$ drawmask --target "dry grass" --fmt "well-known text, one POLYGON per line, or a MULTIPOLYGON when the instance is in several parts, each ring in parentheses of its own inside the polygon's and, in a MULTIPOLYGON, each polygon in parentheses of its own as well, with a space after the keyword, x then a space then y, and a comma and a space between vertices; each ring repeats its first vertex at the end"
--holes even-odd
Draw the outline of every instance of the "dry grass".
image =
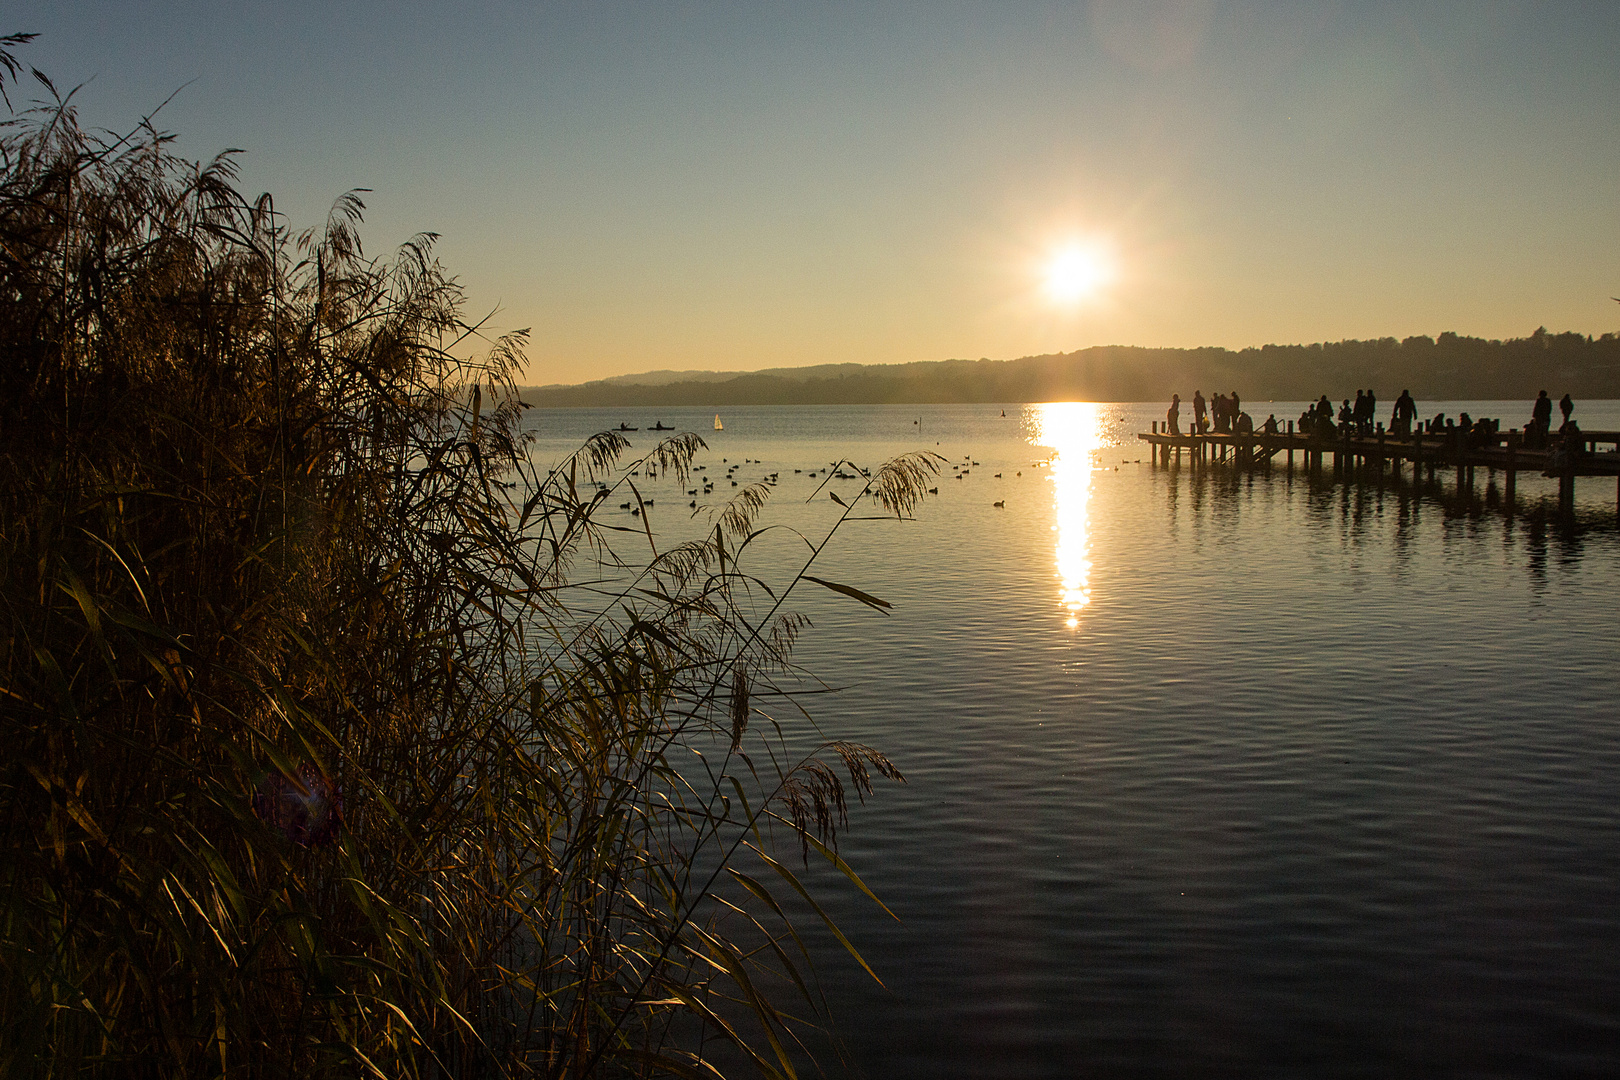
MULTIPOLYGON (((790 915, 820 910, 776 850, 777 838, 831 860, 848 793, 898 771, 873 749, 838 742, 793 762, 757 694, 787 667, 800 620, 782 604, 797 578, 761 611, 745 567, 760 491, 727 506, 709 537, 631 564, 596 518, 599 477, 618 485, 645 462, 683 478, 702 441, 679 434, 634 463, 617 435, 597 435, 557 471, 542 474, 527 459, 512 377, 522 366, 523 335, 482 341, 425 234, 384 260, 363 254, 358 194, 341 198, 323 228, 292 235, 268 200, 241 197, 230 154, 200 165, 174 157, 151 122, 121 134, 81 130, 71 104, 46 84, 47 102, 11 118, 0 141, 0 606, 3 850, 0 854, 0 1073, 7 1075, 715 1076, 721 1059, 791 1076, 819 1002, 790 915), (341 799, 342 824, 327 843, 316 819, 288 824, 328 788, 341 799), (574 572, 590 555, 628 577, 608 603, 574 572)), ((874 496, 893 513, 912 507, 933 462, 917 456, 886 467, 827 535, 874 496)), ((12 76, 15 38, 0 43, 12 76)))

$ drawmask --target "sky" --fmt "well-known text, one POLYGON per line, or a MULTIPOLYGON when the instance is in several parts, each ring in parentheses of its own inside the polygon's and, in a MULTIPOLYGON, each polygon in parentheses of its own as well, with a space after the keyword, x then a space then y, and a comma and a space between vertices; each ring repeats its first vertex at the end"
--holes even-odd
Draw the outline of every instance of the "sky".
POLYGON ((1620 7, 1612 2, 1229 2, 1218 0, 630 2, 529 3, 29 1, 7 4, 0 31, 41 34, 19 57, 76 93, 82 122, 125 130, 172 95, 157 117, 193 158, 241 147, 243 190, 271 192, 295 228, 317 224, 344 191, 367 187, 366 250, 380 256, 420 231, 440 233, 439 252, 492 330, 531 329, 529 383, 572 382, 655 369, 745 370, 822 363, 897 363, 955 357, 1005 359, 1104 344, 1235 347, 1452 332, 1488 337, 1526 336, 1538 326, 1596 334, 1620 323, 1620 7), (1054 289, 1053 262, 1082 272, 1054 289))

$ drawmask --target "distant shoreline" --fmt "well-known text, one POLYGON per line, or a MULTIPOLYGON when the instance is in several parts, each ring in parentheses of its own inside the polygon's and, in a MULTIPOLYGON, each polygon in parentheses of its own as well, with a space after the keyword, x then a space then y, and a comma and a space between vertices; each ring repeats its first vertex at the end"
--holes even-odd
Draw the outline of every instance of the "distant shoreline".
POLYGON ((1599 337, 1539 330, 1525 338, 1490 340, 1454 335, 1295 345, 1271 345, 1234 351, 1224 348, 1168 349, 1112 345, 1005 361, 951 360, 894 365, 832 365, 725 375, 713 373, 649 373, 646 384, 627 376, 581 384, 522 388, 523 400, 544 407, 728 407, 752 405, 933 404, 983 404, 1053 400, 1156 401, 1176 391, 1187 399, 1196 388, 1209 393, 1237 390, 1245 399, 1312 400, 1324 393, 1338 399, 1366 386, 1391 400, 1404 388, 1420 398, 1458 400, 1512 400, 1535 397, 1539 389, 1588 398, 1620 398, 1620 336, 1608 332, 1599 337))

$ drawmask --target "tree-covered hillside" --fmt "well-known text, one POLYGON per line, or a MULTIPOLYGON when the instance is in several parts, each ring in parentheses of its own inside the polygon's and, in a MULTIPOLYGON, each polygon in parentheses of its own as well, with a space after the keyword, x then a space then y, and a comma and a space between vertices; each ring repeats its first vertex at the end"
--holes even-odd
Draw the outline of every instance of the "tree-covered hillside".
POLYGON ((1345 396, 1365 386, 1390 399, 1405 387, 1421 398, 1532 399, 1540 389, 1588 398, 1620 397, 1620 338, 1610 332, 1596 338, 1574 333, 1550 333, 1542 327, 1527 337, 1495 341, 1443 332, 1438 339, 1423 336, 1301 345, 1272 345, 1235 351, 1222 348, 1172 349, 1108 346, 1007 361, 969 360, 841 368, 831 377, 825 368, 808 369, 805 378, 783 370, 745 374, 727 380, 644 385, 620 381, 525 390, 525 399, 541 406, 586 406, 1009 402, 1074 399, 1128 401, 1165 399, 1173 392, 1237 390, 1244 398, 1284 400, 1345 396))

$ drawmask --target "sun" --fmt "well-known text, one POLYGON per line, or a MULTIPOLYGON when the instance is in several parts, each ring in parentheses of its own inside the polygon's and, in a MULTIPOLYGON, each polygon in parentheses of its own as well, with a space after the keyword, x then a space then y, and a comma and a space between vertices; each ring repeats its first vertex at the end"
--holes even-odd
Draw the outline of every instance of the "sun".
POLYGON ((1115 277, 1115 270, 1112 261, 1104 250, 1094 245, 1073 244, 1058 250, 1047 263, 1045 275, 1045 290, 1050 299, 1062 304, 1073 304, 1095 295, 1115 277))

